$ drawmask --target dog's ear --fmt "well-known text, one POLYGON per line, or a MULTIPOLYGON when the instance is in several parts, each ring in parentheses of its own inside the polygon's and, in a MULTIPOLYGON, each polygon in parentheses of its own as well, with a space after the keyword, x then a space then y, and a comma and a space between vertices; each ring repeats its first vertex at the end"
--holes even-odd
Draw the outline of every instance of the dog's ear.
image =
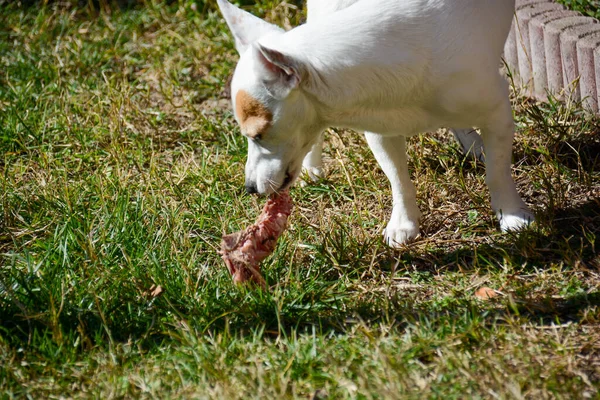
POLYGON ((225 0, 217 0, 218 5, 224 18, 232 33, 235 39, 236 48, 239 54, 243 54, 250 45, 266 34, 272 32, 284 32, 284 30, 275 25, 269 23, 233 5, 225 0))
POLYGON ((265 46, 259 43, 253 45, 254 56, 257 62, 255 64, 258 74, 263 80, 266 86, 273 95, 280 98, 284 98, 293 89, 299 86, 303 75, 303 69, 302 64, 293 58, 277 50, 265 46))

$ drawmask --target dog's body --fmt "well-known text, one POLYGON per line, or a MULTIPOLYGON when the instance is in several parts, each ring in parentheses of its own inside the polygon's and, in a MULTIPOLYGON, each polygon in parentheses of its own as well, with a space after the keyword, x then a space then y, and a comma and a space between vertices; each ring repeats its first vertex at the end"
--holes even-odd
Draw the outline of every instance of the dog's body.
MULTIPOLYGON (((484 161, 483 146, 481 138, 477 132, 471 128, 463 129, 449 128, 455 138, 462 148, 463 152, 481 161, 484 161)), ((308 22, 314 21, 328 16, 334 12, 346 8, 359 0, 333 0, 329 1, 315 0, 307 0, 308 22)), ((317 181, 322 175, 322 136, 321 134, 309 153, 304 159, 303 164, 303 169, 310 179, 317 181)))
POLYGON ((242 11, 223 0, 219 0, 219 5, 236 39, 236 44, 241 56, 232 83, 233 107, 242 131, 249 139, 249 151, 246 169, 246 185, 250 192, 269 193, 288 186, 299 176, 302 166, 314 174, 320 174, 321 131, 330 126, 346 127, 364 132, 369 145, 392 185, 394 207, 384 236, 390 245, 402 244, 418 235, 419 211, 416 204, 415 191, 408 173, 406 155, 406 137, 441 127, 480 127, 486 152, 487 180, 495 210, 503 230, 519 229, 534 218, 518 194, 510 172, 513 123, 506 82, 499 74, 500 57, 514 10, 514 0, 309 0, 307 24, 286 32, 242 11))

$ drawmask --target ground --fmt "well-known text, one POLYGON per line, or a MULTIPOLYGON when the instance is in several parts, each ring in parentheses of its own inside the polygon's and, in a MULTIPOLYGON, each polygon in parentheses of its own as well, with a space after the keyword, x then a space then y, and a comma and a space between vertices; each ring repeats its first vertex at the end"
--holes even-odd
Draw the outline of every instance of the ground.
MULTIPOLYGON (((291 191, 297 207, 274 255, 262 265, 269 291, 235 287, 217 252, 221 235, 245 227, 254 220, 265 200, 244 193, 243 176, 246 144, 232 118, 226 85, 237 58, 227 29, 211 2, 174 1, 169 5, 150 1, 122 8, 84 1, 79 9, 65 2, 28 6, 0 4, 0 342, 0 386, 4 398, 88 398, 597 398, 600 378, 600 262, 596 239, 600 232, 600 120, 584 114, 575 103, 536 104, 514 89, 512 97, 517 125, 513 171, 520 192, 538 216, 538 224, 521 234, 501 234, 490 208, 482 164, 466 159, 444 130, 410 139, 410 167, 423 216, 422 237, 397 251, 384 246, 380 236, 391 210, 391 194, 386 180, 359 134, 334 129, 326 132, 326 179, 291 191)), ((293 3, 262 1, 248 9, 288 28, 300 22, 303 14, 293 3)))

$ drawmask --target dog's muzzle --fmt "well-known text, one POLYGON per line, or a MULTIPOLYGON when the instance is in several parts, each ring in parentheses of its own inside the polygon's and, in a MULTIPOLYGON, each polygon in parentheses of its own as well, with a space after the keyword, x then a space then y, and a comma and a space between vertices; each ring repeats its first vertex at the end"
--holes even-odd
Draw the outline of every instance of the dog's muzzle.
POLYGON ((257 194, 258 192, 257 186, 255 182, 246 182, 245 185, 246 192, 249 194, 257 194))

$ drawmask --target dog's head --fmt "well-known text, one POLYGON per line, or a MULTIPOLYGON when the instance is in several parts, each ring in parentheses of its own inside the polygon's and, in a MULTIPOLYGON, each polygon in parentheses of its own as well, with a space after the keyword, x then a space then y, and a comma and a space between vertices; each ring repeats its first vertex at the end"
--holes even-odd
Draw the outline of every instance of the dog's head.
POLYGON ((321 129, 315 109, 301 88, 302 82, 307 79, 308 69, 306 63, 285 54, 283 36, 285 32, 280 28, 264 21, 236 7, 224 0, 218 0, 219 7, 233 35, 240 58, 232 79, 231 90, 234 114, 243 135, 248 138, 248 157, 246 165, 246 187, 249 193, 267 194, 287 188, 300 174, 303 160, 321 129))

